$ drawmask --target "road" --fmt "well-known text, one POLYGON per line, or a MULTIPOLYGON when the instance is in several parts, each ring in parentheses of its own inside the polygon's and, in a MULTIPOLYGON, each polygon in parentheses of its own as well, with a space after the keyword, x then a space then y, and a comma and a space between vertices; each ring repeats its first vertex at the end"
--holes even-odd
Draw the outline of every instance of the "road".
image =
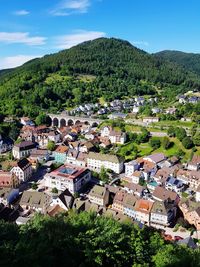
MULTIPOLYGON (((183 238, 184 239, 190 236, 191 234, 191 232, 185 229, 177 230, 175 233, 173 230, 174 228, 167 227, 155 225, 153 225, 151 226, 157 229, 164 230, 165 230, 165 234, 170 235, 174 238, 175 236, 179 236, 183 238)), ((200 231, 195 231, 192 236, 194 238, 199 239, 200 237, 200 231)))
MULTIPOLYGON (((168 136, 167 133, 163 132, 154 132, 150 131, 150 134, 151 136, 160 137, 168 136)), ((142 132, 140 131, 134 131, 135 133, 139 134, 142 132)))
MULTIPOLYGON (((151 128, 151 127, 160 129, 161 125, 160 126, 156 125, 158 126, 153 125, 153 123, 146 123, 141 120, 131 119, 126 119, 125 122, 126 123, 135 125, 143 127, 147 127, 151 128)), ((183 126, 180 127, 183 127, 186 131, 189 136, 190 134, 190 128, 189 130, 188 126, 181 125, 183 126)), ((162 125, 163 129, 167 130, 170 127, 168 126, 163 126, 162 125)), ((152 133, 156 134, 156 132, 154 132, 152 133)), ((162 133, 163 135, 163 132, 159 132, 162 133)), ((153 135, 155 136, 157 135, 153 135)), ((162 136, 161 134, 160 136, 162 136)))
POLYGON ((43 166, 42 166, 38 168, 36 172, 34 172, 31 178, 32 179, 27 180, 29 181, 23 182, 24 183, 20 184, 19 189, 20 192, 22 192, 26 190, 31 188, 31 186, 32 182, 36 182, 36 184, 39 180, 43 179, 44 176, 47 172, 47 168, 43 166))

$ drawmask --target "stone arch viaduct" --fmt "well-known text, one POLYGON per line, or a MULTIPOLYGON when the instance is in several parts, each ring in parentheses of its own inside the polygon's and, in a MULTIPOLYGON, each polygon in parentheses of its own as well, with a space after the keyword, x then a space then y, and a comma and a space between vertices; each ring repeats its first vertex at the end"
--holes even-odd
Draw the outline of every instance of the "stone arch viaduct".
POLYGON ((51 125, 55 127, 62 127, 75 125, 81 123, 87 124, 92 126, 93 127, 97 126, 103 121, 100 119, 96 119, 89 117, 88 117, 70 116, 65 114, 47 114, 51 119, 51 125))

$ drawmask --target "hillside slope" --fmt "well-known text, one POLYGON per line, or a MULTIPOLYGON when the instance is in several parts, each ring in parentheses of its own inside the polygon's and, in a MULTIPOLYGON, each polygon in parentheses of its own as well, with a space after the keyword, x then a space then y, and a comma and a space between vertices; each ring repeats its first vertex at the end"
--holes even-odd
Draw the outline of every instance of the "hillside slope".
POLYGON ((117 39, 100 38, 93 41, 85 42, 70 49, 38 59, 34 59, 20 67, 0 73, 0 112, 4 114, 28 115, 34 117, 39 111, 44 110, 56 111, 63 108, 89 101, 96 102, 101 95, 107 100, 128 96, 148 94, 156 94, 155 85, 165 93, 176 95, 189 89, 200 89, 200 78, 196 74, 187 71, 175 64, 156 57, 132 46, 129 42, 117 39))
POLYGON ((191 71, 199 75, 200 75, 200 54, 191 53, 187 53, 179 51, 174 51, 167 50, 154 54, 157 56, 165 60, 169 60, 169 61, 177 64, 185 68, 186 70, 191 71))

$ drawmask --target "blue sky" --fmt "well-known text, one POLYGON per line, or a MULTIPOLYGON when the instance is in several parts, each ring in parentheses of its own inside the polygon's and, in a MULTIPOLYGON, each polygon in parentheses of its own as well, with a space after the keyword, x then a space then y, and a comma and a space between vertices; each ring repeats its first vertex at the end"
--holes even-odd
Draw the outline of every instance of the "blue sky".
POLYGON ((191 52, 200 53, 200 0, 31 0, 0 0, 0 69, 18 66, 31 58, 38 57, 64 49, 86 40, 94 39, 100 37, 114 37, 128 40, 134 45, 151 53, 167 49, 191 52))

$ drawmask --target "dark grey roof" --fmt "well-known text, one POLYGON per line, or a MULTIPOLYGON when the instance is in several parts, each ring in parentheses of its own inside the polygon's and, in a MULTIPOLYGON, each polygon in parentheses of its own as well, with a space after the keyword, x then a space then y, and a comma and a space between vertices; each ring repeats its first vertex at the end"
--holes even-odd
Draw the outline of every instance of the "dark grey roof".
POLYGON ((59 196, 59 198, 67 208, 71 208, 72 203, 73 199, 74 199, 72 195, 67 188, 66 190, 62 192, 59 196))
POLYGON ((25 158, 22 159, 17 162, 17 166, 21 169, 24 170, 30 166, 31 166, 31 163, 25 158))
POLYGON ((15 144, 15 147, 17 147, 21 150, 19 151, 25 150, 32 149, 36 147, 36 144, 30 141, 22 141, 21 143, 17 144, 15 144))

